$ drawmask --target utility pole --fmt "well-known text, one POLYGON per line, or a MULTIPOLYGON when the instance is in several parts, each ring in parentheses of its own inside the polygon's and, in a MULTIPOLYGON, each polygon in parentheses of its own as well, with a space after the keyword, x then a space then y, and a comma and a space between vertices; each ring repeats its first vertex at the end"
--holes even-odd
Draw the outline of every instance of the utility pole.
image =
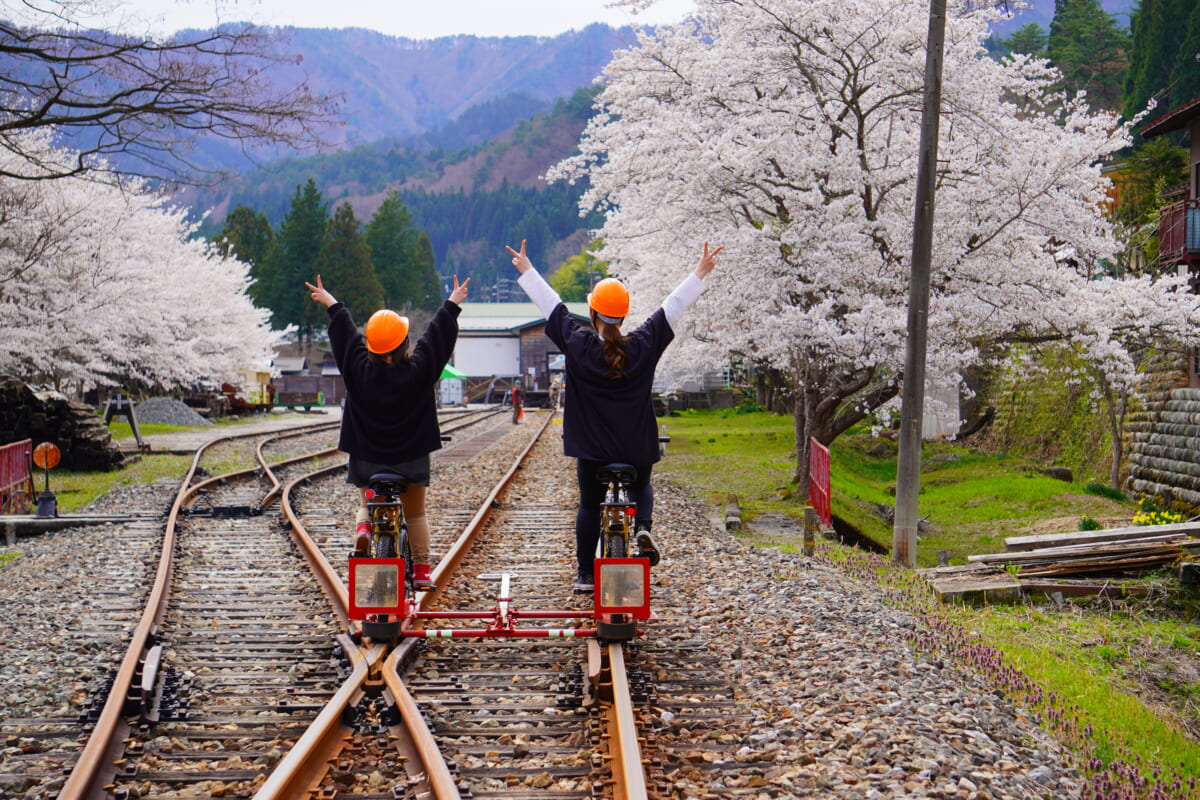
POLYGON ((893 541, 893 561, 911 567, 916 565, 925 373, 926 369, 927 333, 935 189, 946 9, 946 0, 930 0, 928 36, 920 147, 916 189, 908 314, 908 333, 903 381, 893 541))

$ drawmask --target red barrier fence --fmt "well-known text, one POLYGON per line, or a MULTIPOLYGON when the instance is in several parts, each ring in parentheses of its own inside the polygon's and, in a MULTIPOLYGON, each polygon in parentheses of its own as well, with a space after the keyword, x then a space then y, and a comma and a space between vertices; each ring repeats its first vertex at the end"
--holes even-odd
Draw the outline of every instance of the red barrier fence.
POLYGON ((829 527, 832 523, 829 450, 814 439, 810 438, 809 443, 809 474, 808 483, 810 503, 824 524, 829 527))
POLYGON ((31 464, 32 441, 27 439, 0 447, 0 514, 28 514, 34 499, 34 489, 31 464))

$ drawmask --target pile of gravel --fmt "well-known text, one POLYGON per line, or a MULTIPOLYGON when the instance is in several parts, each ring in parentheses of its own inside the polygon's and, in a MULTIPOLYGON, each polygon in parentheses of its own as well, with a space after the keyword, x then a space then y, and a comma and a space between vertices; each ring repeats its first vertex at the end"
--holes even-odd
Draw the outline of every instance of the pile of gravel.
POLYGON ((182 426, 205 425, 212 425, 213 423, 182 402, 172 398, 161 397, 150 398, 136 405, 135 412, 139 424, 161 424, 182 426))

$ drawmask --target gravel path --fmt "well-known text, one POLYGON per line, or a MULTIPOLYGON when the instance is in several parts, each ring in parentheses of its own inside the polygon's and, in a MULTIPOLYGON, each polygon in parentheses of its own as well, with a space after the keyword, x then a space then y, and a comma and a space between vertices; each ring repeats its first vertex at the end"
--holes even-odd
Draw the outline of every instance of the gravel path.
MULTIPOLYGON (((1082 779, 1065 761, 1058 745, 974 673, 947 662, 930 662, 906 644, 918 620, 885 604, 878 586, 851 578, 827 562, 772 548, 750 549, 723 531, 685 489, 659 484, 656 497, 656 519, 670 507, 671 521, 660 544, 672 557, 658 569, 672 581, 689 581, 693 617, 714 648, 729 653, 739 708, 754 719, 740 756, 773 759, 776 767, 762 775, 768 787, 760 797, 887 798, 1078 798, 1082 779)), ((710 796, 745 797, 739 786, 710 796)))
MULTIPOLYGON (((921 622, 886 604, 882 590, 873 583, 860 581, 828 562, 770 548, 751 549, 724 531, 693 494, 656 477, 656 535, 665 558, 654 574, 686 598, 699 635, 707 636, 714 651, 728 654, 738 713, 752 720, 748 728, 729 731, 739 738, 737 758, 774 765, 760 774, 725 786, 699 770, 680 770, 674 777, 676 797, 757 798, 1079 798, 1083 779, 1069 765, 1057 744, 976 674, 954 664, 926 659, 907 645, 921 622)), ((0 667, 0 719, 68 712, 86 699, 86 687, 102 673, 106 659, 93 631, 79 630, 71 623, 90 614, 88 593, 77 588, 101 584, 122 568, 110 544, 123 538, 121 528, 110 526, 58 532, 0 549, 0 556, 15 549, 23 555, 0 569, 0 667), (72 669, 71 685, 46 686, 47 662, 72 669)), ((162 511, 175 487, 165 484, 148 487, 127 487, 95 504, 97 512, 110 508, 162 511)), ((555 501, 571 506, 574 468, 560 455, 550 469, 560 475, 555 501)), ((31 743, 6 735, 0 753, 0 775, 27 754, 31 743)), ((474 489, 469 467, 454 467, 452 479, 439 482, 438 493, 474 489)), ((148 544, 140 533, 120 558, 134 561, 148 544)), ((39 796, 7 793, 0 787, 0 798, 39 796)))

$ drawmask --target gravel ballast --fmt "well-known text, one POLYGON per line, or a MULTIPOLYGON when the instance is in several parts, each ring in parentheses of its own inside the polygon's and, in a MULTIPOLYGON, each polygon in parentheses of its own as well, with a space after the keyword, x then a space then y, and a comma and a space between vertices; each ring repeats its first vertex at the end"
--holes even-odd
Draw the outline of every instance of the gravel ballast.
MULTIPOLYGON (((1079 798, 1084 783, 1059 744, 1035 724, 1033 717, 968 668, 919 653, 909 645, 922 621, 889 605, 879 585, 858 579, 825 560, 772 548, 752 549, 724 530, 708 507, 689 491, 656 477, 655 533, 665 557, 654 579, 685 600, 686 612, 714 652, 725 653, 738 717, 750 720, 723 733, 737 737, 736 759, 772 765, 760 774, 714 781, 710 772, 681 770, 672 775, 674 796, 682 798, 977 798, 1079 798)), ((118 560, 113 543, 124 537, 120 526, 54 532, 1 550, 22 555, 0 570, 0 623, 9 633, 0 642, 0 719, 75 711, 116 656, 85 622, 97 614, 84 587, 110 585, 120 571, 142 569, 149 554, 143 535, 133 536, 118 560), (72 671, 69 685, 47 685, 47 677, 63 667, 72 671)), ((172 486, 129 487, 98 502, 94 510, 162 511, 173 493, 172 486)), ((478 493, 472 465, 463 465, 431 488, 431 510, 457 493, 478 493)), ((573 504, 573 468, 559 456, 541 502, 573 504)), ((30 757, 24 742, 5 736, 0 773, 10 772, 10 760, 30 757)), ((658 718, 664 736, 706 736, 709 732, 671 730, 672 720, 658 718)), ((133 594, 143 590, 147 576, 121 579, 133 594)), ((129 634, 120 624, 107 637, 115 641, 129 634)), ((565 531, 562 549, 574 547, 565 531)))

